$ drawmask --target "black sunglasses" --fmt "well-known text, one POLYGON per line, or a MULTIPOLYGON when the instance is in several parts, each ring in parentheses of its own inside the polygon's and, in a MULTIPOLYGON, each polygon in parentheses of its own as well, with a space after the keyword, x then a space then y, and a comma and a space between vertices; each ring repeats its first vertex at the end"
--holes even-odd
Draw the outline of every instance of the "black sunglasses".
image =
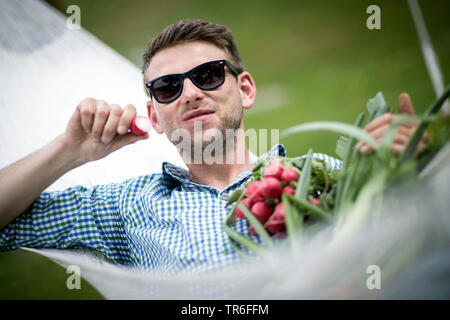
POLYGON ((213 90, 221 86, 225 80, 225 64, 236 77, 239 73, 232 64, 225 60, 218 60, 216 61, 211 61, 200 65, 185 73, 179 74, 171 74, 162 76, 152 80, 145 84, 149 91, 150 96, 152 96, 160 103, 169 103, 177 99, 182 94, 184 80, 187 76, 200 90, 213 90))

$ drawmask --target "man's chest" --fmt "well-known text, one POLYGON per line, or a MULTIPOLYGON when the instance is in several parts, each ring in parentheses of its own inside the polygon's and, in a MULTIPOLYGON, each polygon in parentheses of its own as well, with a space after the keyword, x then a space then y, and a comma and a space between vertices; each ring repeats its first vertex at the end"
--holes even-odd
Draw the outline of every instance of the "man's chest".
MULTIPOLYGON (((126 213, 125 228, 132 250, 142 265, 149 267, 158 266, 162 268, 184 268, 206 263, 220 263, 235 258, 227 235, 223 229, 223 224, 230 209, 225 207, 227 202, 225 197, 211 192, 194 192, 174 190, 169 196, 162 199, 142 198, 131 205, 126 213)), ((239 227, 243 232, 247 226, 243 224, 239 227)))

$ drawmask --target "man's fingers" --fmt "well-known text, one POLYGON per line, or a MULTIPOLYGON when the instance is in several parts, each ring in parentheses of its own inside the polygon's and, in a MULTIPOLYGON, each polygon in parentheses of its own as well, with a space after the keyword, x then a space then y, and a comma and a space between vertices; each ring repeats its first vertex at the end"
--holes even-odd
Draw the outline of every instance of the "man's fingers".
POLYGON ((426 143, 422 142, 424 141, 422 139, 419 143, 417 148, 415 152, 415 155, 417 155, 423 151, 426 147, 426 143))
POLYGON ((389 128, 390 124, 383 124, 382 126, 378 127, 373 130, 369 132, 368 133, 376 140, 384 135, 384 134, 389 128))
MULTIPOLYGON (((391 149, 394 153, 398 155, 402 153, 406 147, 406 145, 402 143, 394 143, 391 147, 391 149)), ((418 145, 416 151, 415 150, 415 155, 417 155, 423 151, 425 147, 424 143, 421 141, 418 145)))
MULTIPOLYGON (((370 132, 383 125, 393 123, 391 122, 397 118, 397 116, 391 113, 386 113, 368 123, 364 129, 365 131, 370 132)), ((404 114, 411 115, 416 115, 410 98, 407 93, 403 93, 399 95, 398 104, 399 112, 404 114)), ((417 126, 417 122, 410 122, 412 123, 403 124, 409 127, 413 127, 417 126)))
MULTIPOLYGON (((393 141, 392 144, 405 145, 408 143, 410 136, 406 134, 398 132, 393 141)), ((361 142, 361 145, 357 146, 357 148, 361 153, 366 154, 374 150, 373 149, 373 148, 368 145, 364 142, 361 142)), ((383 140, 383 135, 381 135, 374 138, 378 144, 379 143, 383 140)))
POLYGON ((79 109, 81 120, 81 125, 85 131, 86 133, 90 133, 92 131, 92 127, 96 110, 96 105, 97 101, 91 98, 87 98, 80 102, 80 103, 77 108, 79 109))
MULTIPOLYGON (((370 132, 368 133, 378 142, 380 142, 385 133, 389 128, 390 124, 385 124, 380 127, 376 128, 370 132)), ((412 134, 414 130, 414 129, 410 128, 406 126, 399 126, 397 130, 397 135, 399 134, 407 136, 412 134)), ((367 145, 365 142, 361 141, 354 147, 361 151, 361 148, 367 145)))
POLYGON ((83 100, 77 108, 78 108, 80 114, 81 124, 83 128, 87 133, 91 133, 95 141, 107 144, 111 142, 117 134, 122 135, 127 135, 133 119, 136 115, 136 108, 131 104, 126 105, 124 109, 115 104, 108 105, 106 101, 102 100, 97 100, 90 98, 88 98, 83 100))
MULTIPOLYGON (((373 125, 369 127, 369 126, 370 125, 366 126, 365 131, 371 135, 376 140, 383 136, 389 128, 391 124, 389 121, 390 117, 386 117, 386 120, 378 122, 377 124, 378 126, 373 125), (367 129, 371 129, 368 132, 367 129)), ((403 124, 398 126, 397 129, 397 133, 399 133, 412 136, 417 127, 417 123, 406 123, 408 124, 403 124)), ((359 141, 357 145, 355 146, 358 150, 365 144, 363 141, 359 141)), ((375 124, 371 122, 370 124, 375 124)))
POLYGON ((431 137, 428 133, 428 132, 425 131, 423 136, 422 138, 425 143, 428 144, 432 142, 432 138, 431 137))
MULTIPOLYGON (((391 149, 394 153, 398 154, 402 152, 409 142, 412 136, 413 135, 403 132, 398 132, 391 145, 391 149)), ((373 148, 368 145, 364 142, 360 142, 357 146, 358 151, 365 155, 373 151, 373 148)), ((417 154, 422 152, 428 144, 427 140, 424 136, 419 143, 415 153, 417 154)), ((375 140, 380 143, 383 137, 379 137, 375 140)))
POLYGON ((113 104, 109 106, 109 110, 110 109, 108 118, 102 132, 102 142, 106 144, 112 141, 116 134, 118 124, 122 114, 122 110, 120 106, 115 104, 113 104))
POLYGON ((374 149, 370 146, 364 143, 360 148, 359 151, 364 155, 365 155, 372 152, 373 150, 374 149))
POLYGON ((136 115, 136 108, 131 104, 127 104, 124 109, 117 128, 117 133, 121 135, 123 135, 127 133, 133 119, 136 115))
MULTIPOLYGON (((381 140, 381 139, 389 128, 389 125, 387 125, 382 127, 378 128, 370 133, 372 137, 376 140, 381 140)), ((412 128, 405 126, 402 125, 397 127, 397 129, 396 134, 399 135, 412 136, 416 128, 412 128)))
POLYGON ((397 116, 393 114, 389 113, 386 113, 381 116, 373 120, 366 125, 364 129, 366 132, 370 132, 376 129, 377 128, 382 126, 386 124, 390 124, 397 116))
POLYGON ((398 102, 398 108, 400 113, 411 115, 415 115, 415 111, 411 100, 408 94, 407 93, 403 93, 399 95, 398 102))
POLYGON ((109 107, 105 101, 101 100, 100 99, 97 103, 96 110, 92 127, 92 134, 95 141, 100 141, 101 136, 103 131, 103 129, 108 118, 110 110, 109 107))
POLYGON ((391 151, 396 154, 398 155, 399 154, 404 150, 405 146, 401 144, 394 143, 391 147, 391 151))
MULTIPOLYGON (((391 113, 387 113, 375 119, 370 122, 365 126, 364 131, 370 133, 375 130, 381 127, 385 127, 387 125, 389 126, 398 116, 391 113)), ((418 125, 417 121, 413 121, 415 122, 410 122, 401 124, 400 126, 403 126, 411 128, 416 128, 418 125)))
POLYGON ((411 138, 411 135, 406 134, 402 133, 399 132, 396 136, 393 142, 395 144, 400 144, 406 146, 411 138))

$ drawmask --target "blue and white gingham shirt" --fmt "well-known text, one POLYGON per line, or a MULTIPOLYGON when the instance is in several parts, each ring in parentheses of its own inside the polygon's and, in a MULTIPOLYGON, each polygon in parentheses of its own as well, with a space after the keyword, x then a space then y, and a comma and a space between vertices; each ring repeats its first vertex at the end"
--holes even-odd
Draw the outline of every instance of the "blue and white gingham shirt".
MULTIPOLYGON (((162 166, 162 173, 151 174, 129 179, 121 183, 113 183, 86 188, 82 186, 71 187, 63 191, 43 192, 25 212, 0 231, 0 250, 11 250, 21 247, 48 248, 82 248, 97 251, 116 263, 130 265, 142 270, 161 272, 174 272, 182 270, 193 270, 200 271, 230 264, 238 260, 239 256, 232 248, 228 237, 222 227, 230 208, 225 208, 228 196, 251 176, 252 171, 243 172, 228 186, 223 190, 190 182, 187 171, 165 161, 162 166)), ((235 230, 243 234, 250 234, 248 220, 238 219, 234 226, 235 230)), ((333 168, 340 168, 341 161, 323 154, 315 153, 313 157, 327 160, 333 168)), ((265 156, 286 156, 284 145, 275 145, 265 156)))

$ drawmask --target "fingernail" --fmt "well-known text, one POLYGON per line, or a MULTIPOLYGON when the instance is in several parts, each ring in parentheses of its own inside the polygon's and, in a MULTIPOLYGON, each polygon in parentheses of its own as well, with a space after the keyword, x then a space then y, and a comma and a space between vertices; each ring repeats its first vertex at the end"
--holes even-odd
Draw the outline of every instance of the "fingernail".
POLYGON ((369 148, 370 147, 366 145, 362 147, 361 146, 360 152, 364 154, 366 154, 368 152, 369 148))
POLYGON ((118 127, 118 133, 121 134, 125 134, 127 131, 127 127, 122 125, 118 127))

